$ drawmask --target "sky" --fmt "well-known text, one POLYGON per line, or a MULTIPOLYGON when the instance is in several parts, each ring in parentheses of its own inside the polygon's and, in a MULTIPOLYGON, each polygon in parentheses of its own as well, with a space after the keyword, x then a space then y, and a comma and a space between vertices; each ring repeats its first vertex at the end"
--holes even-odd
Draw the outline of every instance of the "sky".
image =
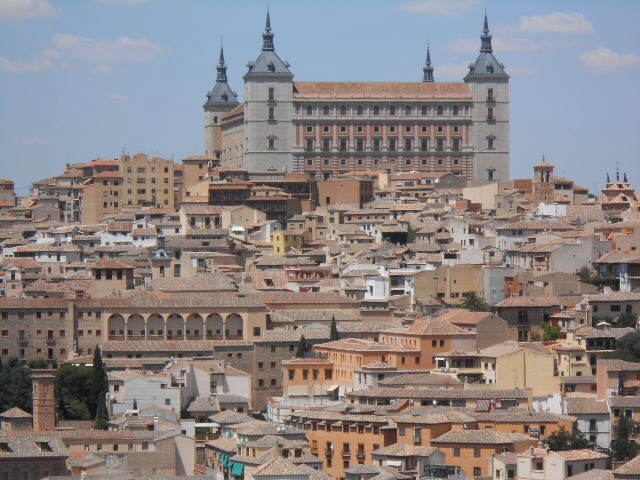
POLYGON ((529 178, 543 156, 556 166, 556 173, 594 191, 604 187, 607 171, 614 175, 617 163, 635 187, 640 187, 640 136, 638 128, 640 57, 640 0, 320 0, 69 0, 0 0, 0 178, 14 179, 17 193, 24 196, 33 181, 62 173, 66 164, 141 152, 176 160, 203 152, 203 102, 214 83, 220 44, 224 45, 230 85, 241 97, 247 62, 259 56, 266 12, 269 7, 277 54, 289 62, 296 81, 420 81, 428 43, 437 81, 461 81, 479 49, 484 11, 486 5, 495 54, 510 75, 510 153, 512 178, 529 178))

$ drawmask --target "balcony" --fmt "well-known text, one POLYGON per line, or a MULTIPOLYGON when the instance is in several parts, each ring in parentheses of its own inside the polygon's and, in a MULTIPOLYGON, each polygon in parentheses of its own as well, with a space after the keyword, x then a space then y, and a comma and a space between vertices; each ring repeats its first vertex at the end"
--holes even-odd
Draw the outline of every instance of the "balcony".
POLYGON ((347 459, 351 457, 351 452, 347 450, 348 451, 343 451, 342 453, 342 457, 347 459))
POLYGON ((325 457, 327 458, 331 458, 333 455, 333 448, 326 448, 325 451, 325 457))
POLYGON ((496 100, 495 96, 487 96, 486 99, 486 103, 495 103, 496 101, 496 100))

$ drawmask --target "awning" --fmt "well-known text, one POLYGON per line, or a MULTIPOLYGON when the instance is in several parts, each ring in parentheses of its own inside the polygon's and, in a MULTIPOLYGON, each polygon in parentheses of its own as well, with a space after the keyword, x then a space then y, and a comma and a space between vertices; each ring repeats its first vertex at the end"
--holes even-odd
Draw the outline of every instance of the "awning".
POLYGON ((237 464, 233 464, 233 467, 230 475, 238 477, 243 475, 244 467, 244 465, 243 464, 235 463, 237 464))
POLYGON ((228 459, 228 455, 224 454, 221 454, 219 458, 219 464, 224 465, 222 466, 226 465, 226 460, 228 459))
POLYGON ((400 460, 387 460, 386 463, 387 466, 396 467, 401 467, 402 465, 402 461, 400 460))
POLYGON ((327 392, 332 392, 336 391, 339 387, 339 385, 334 385, 330 386, 327 390, 327 392))

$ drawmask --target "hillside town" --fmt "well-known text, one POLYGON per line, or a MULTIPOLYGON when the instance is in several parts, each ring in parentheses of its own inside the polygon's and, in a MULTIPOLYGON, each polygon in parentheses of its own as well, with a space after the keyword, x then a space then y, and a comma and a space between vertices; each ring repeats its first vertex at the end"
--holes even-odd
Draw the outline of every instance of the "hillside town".
POLYGON ((595 192, 555 173, 565 160, 541 156, 528 178, 510 179, 508 141, 508 74, 493 54, 488 20, 485 14, 479 54, 463 83, 435 82, 429 51, 420 83, 295 82, 287 64, 276 53, 268 14, 260 54, 248 67, 243 102, 230 87, 222 48, 214 87, 205 98, 205 152, 177 161, 142 152, 109 158, 77 159, 60 167, 59 175, 34 181, 26 195, 18 195, 10 178, 0 182, 0 479, 187 479, 210 477, 220 480, 561 480, 640 479, 640 196, 623 170, 601 171, 602 189, 595 192))

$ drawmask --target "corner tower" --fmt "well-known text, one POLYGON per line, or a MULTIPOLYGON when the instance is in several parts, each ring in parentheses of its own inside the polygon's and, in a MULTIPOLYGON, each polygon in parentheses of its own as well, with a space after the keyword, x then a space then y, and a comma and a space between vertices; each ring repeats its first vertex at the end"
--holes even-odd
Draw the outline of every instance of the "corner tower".
POLYGON ((221 117, 235 108, 239 103, 237 97, 228 84, 227 73, 227 67, 225 62, 223 49, 221 45, 217 70, 216 83, 211 91, 207 93, 207 102, 203 105, 204 113, 204 126, 205 146, 204 151, 205 155, 219 159, 221 158, 222 146, 221 117))
POLYGON ((289 169, 292 163, 292 148, 294 141, 293 117, 294 113, 293 100, 293 75, 289 69, 288 62, 281 60, 275 51, 269 13, 267 13, 262 49, 260 54, 256 60, 248 64, 248 72, 244 75, 245 123, 245 144, 244 167, 251 171, 264 171, 268 169, 275 169, 281 171, 289 169))
POLYGON ((474 105, 472 115, 473 125, 471 135, 474 148, 474 178, 481 180, 509 180, 509 75, 505 72, 504 65, 498 62, 493 53, 486 11, 483 31, 481 37, 481 49, 476 61, 469 65, 469 71, 463 80, 469 85, 474 105))

